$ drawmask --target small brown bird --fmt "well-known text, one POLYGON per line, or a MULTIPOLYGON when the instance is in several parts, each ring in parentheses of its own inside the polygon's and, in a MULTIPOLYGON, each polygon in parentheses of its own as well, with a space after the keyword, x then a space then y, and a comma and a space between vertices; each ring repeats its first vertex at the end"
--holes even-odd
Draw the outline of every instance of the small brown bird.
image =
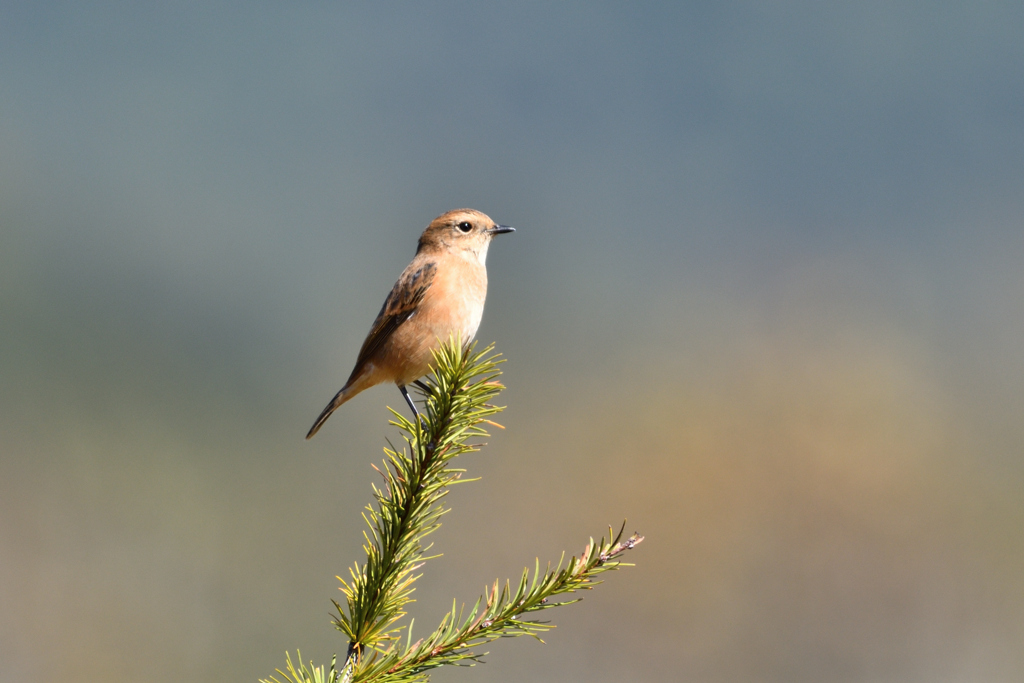
POLYGON ((361 348, 354 368, 347 382, 318 417, 305 438, 310 439, 338 407, 365 389, 384 382, 395 382, 416 417, 419 413, 406 388, 407 384, 416 382, 429 371, 433 351, 453 334, 468 342, 475 335, 482 318, 487 289, 486 256, 490 242, 495 235, 515 231, 511 226, 498 225, 483 213, 470 209, 457 209, 443 214, 432 221, 421 235, 415 256, 394 285, 361 348))

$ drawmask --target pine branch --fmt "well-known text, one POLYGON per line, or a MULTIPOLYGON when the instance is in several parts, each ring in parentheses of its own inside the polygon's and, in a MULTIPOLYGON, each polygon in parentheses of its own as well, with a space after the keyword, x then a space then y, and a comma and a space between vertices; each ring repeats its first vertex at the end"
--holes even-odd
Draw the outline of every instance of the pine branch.
POLYGON ((542 641, 539 635, 555 626, 547 622, 520 619, 523 615, 577 602, 580 598, 555 602, 548 600, 553 596, 593 588, 598 582, 593 577, 603 572, 630 565, 619 561, 619 556, 642 541, 644 536, 635 534, 622 541, 622 528, 617 535, 610 528, 608 537, 595 544, 592 538, 578 558, 574 557, 562 568, 562 560, 553 572, 549 566, 542 576, 537 562, 531 581, 529 570, 524 571, 516 589, 512 591, 508 582, 501 588, 499 580, 489 587, 466 616, 456 612, 455 604, 432 635, 415 643, 408 643, 402 651, 393 646, 359 668, 351 680, 355 683, 397 683, 425 681, 429 670, 447 665, 474 665, 487 653, 473 649, 499 638, 529 635, 542 641))
MULTIPOLYGON (((363 515, 369 528, 364 534, 367 562, 352 566, 347 580, 340 577, 346 605, 333 601, 338 613, 332 622, 350 641, 342 669, 303 666, 300 655, 298 669, 287 656, 287 672, 277 670, 287 683, 399 683, 425 681, 430 670, 445 665, 473 666, 485 654, 475 649, 498 638, 529 635, 538 639, 552 624, 521 617, 580 599, 551 602, 552 597, 594 587, 596 575, 625 565, 619 556, 644 539, 636 533, 623 541, 622 530, 595 543, 592 538, 580 556, 541 572, 538 560, 532 575, 526 570, 515 587, 495 581, 467 614, 454 606, 431 636, 412 642, 412 622, 404 639, 397 623, 405 615, 420 569, 428 558, 425 538, 440 526, 440 517, 448 512, 441 503, 451 485, 462 482, 463 470, 451 467, 454 457, 480 449, 466 440, 488 436, 481 423, 496 424, 487 419, 503 409, 489 403, 504 388, 498 381, 500 357, 491 345, 480 352, 452 340, 435 353, 435 372, 426 381, 421 392, 423 421, 416 424, 393 410, 391 424, 401 429, 407 449, 386 448, 383 468, 376 468, 384 480, 383 488, 373 487, 375 506, 369 505, 363 515)), ((272 677, 262 683, 281 683, 272 677)))
POLYGON ((385 480, 384 490, 373 487, 377 508, 369 506, 364 514, 371 534, 364 534, 367 563, 351 568, 349 581, 340 578, 347 601, 347 612, 335 601, 338 612, 334 625, 350 639, 350 654, 358 658, 366 648, 378 648, 380 643, 393 640, 400 629, 392 627, 405 614, 404 607, 410 600, 418 570, 426 559, 423 539, 440 526, 440 517, 448 511, 439 504, 449 486, 457 482, 464 471, 448 467, 451 460, 459 455, 477 450, 477 446, 465 443, 468 438, 488 436, 478 424, 502 409, 488 403, 504 387, 497 382, 499 358, 490 346, 478 353, 452 342, 435 354, 435 372, 426 385, 423 423, 417 425, 392 409, 394 419, 391 423, 402 431, 412 457, 392 448, 385 449, 387 460, 381 473, 385 480))

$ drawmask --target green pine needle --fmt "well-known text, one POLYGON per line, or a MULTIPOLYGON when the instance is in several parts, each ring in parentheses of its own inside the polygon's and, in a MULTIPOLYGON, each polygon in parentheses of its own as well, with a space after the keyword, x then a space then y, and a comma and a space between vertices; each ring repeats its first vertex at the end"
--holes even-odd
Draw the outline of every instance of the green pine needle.
MULTIPOLYGON (((499 426, 487 419, 504 409, 490 403, 504 387, 498 382, 500 357, 490 345, 481 351, 451 339, 434 354, 434 372, 425 382, 421 423, 412 422, 394 410, 391 424, 402 430, 405 447, 396 450, 389 442, 383 467, 377 469, 384 479, 383 488, 373 487, 374 503, 363 514, 369 529, 364 533, 366 561, 350 568, 348 579, 339 577, 346 605, 333 601, 337 611, 333 624, 348 640, 346 662, 339 672, 333 660, 329 670, 303 665, 298 654, 298 669, 287 655, 286 672, 278 670, 285 683, 398 683, 426 681, 430 670, 445 665, 473 666, 486 654, 477 648, 498 638, 528 635, 537 639, 554 625, 523 616, 580 600, 551 601, 553 597, 594 587, 596 575, 625 565, 619 557, 644 539, 636 533, 623 540, 623 529, 595 543, 592 538, 580 555, 541 572, 538 559, 532 574, 526 569, 516 585, 495 581, 468 612, 454 604, 433 633, 413 642, 411 621, 404 639, 399 621, 405 616, 419 570, 429 558, 424 538, 440 527, 440 517, 449 511, 440 503, 451 485, 473 481, 460 478, 465 471, 450 466, 457 456, 478 450, 482 444, 466 441, 488 435, 481 423, 499 426)), ((272 677, 262 683, 283 683, 272 677)))

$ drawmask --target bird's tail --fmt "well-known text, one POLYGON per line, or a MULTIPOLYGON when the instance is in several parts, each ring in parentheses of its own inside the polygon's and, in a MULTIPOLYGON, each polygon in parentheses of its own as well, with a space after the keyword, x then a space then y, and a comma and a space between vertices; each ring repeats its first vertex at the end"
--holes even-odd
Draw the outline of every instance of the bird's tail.
POLYGON ((353 392, 351 385, 347 385, 339 391, 327 405, 316 420, 305 437, 307 440, 313 437, 334 411, 358 392, 353 392))

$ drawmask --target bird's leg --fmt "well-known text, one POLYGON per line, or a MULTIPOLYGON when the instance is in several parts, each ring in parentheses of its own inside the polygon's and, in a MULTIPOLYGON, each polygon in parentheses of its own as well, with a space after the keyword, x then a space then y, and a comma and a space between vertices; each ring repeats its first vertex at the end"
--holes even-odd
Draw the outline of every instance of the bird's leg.
POLYGON ((406 389, 405 385, 399 385, 398 387, 407 402, 418 422, 420 421, 421 417, 419 412, 414 402, 406 389))
POLYGON ((412 383, 425 392, 429 394, 430 390, 429 386, 420 380, 416 380, 412 383))
MULTIPOLYGON (((416 418, 417 427, 422 427, 425 420, 422 417, 415 404, 404 385, 399 385, 399 388, 416 418)), ((426 446, 428 454, 432 454, 435 447, 434 442, 428 442, 426 446)))

